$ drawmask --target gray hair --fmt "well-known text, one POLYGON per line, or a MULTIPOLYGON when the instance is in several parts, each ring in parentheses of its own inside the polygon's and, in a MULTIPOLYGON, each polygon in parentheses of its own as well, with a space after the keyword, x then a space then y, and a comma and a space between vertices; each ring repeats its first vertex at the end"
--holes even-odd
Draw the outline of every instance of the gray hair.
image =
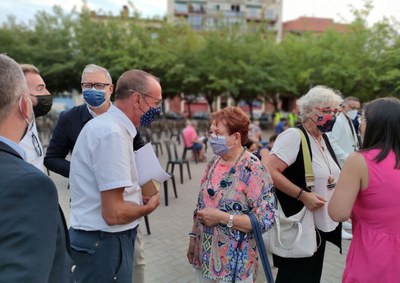
POLYGON ((85 75, 89 73, 91 74, 95 73, 102 72, 105 74, 108 81, 108 83, 112 84, 112 80, 111 76, 108 71, 108 70, 100 66, 93 64, 88 64, 90 65, 86 65, 82 73, 81 82, 83 82, 83 79, 85 75))
POLYGON ((4 120, 8 115, 15 104, 23 94, 28 94, 28 89, 25 77, 20 66, 15 60, 4 54, 0 54, 0 121, 4 120))
POLYGON ((350 102, 351 101, 353 101, 360 102, 359 98, 352 96, 348 96, 350 97, 346 97, 343 101, 342 104, 344 105, 350 102))
POLYGON ((316 107, 324 108, 329 107, 333 109, 338 108, 343 100, 338 91, 322 85, 318 85, 310 89, 307 94, 303 95, 297 102, 298 107, 303 123, 308 117, 310 112, 316 107))
POLYGON ((40 76, 40 73, 38 69, 38 68, 31 64, 20 64, 20 66, 24 74, 29 73, 39 74, 40 76))

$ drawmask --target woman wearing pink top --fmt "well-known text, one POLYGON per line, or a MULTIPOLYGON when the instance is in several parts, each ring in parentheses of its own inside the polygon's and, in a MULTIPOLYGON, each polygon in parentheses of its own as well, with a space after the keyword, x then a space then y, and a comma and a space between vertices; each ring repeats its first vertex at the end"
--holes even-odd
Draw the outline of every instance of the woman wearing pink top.
POLYGON ((347 257, 345 270, 343 276, 343 283, 360 282, 364 283, 373 282, 399 282, 400 278, 400 173, 400 100, 393 98, 381 98, 368 103, 361 121, 360 127, 365 127, 365 133, 362 148, 359 153, 354 153, 346 160, 335 191, 329 205, 329 214, 335 220, 341 222, 347 220, 351 215, 353 227, 353 237, 347 257))

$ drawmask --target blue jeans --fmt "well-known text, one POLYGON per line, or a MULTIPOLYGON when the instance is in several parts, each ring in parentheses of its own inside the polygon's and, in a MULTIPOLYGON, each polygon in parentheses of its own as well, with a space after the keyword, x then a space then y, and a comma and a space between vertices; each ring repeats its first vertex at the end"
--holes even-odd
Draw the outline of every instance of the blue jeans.
POLYGON ((134 244, 136 236, 136 228, 122 232, 112 233, 97 231, 90 231, 76 230, 71 227, 69 230, 71 245, 71 254, 76 266, 74 273, 74 279, 76 282, 89 283, 123 282, 132 283, 133 266, 134 244))

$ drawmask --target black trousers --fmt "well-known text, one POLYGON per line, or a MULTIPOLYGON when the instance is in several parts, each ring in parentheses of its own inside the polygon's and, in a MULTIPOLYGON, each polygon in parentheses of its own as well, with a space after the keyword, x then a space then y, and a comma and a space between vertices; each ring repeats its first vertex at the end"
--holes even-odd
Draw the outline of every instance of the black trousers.
MULTIPOLYGON (((275 283, 319 283, 321 279, 324 258, 326 245, 326 232, 318 231, 321 237, 321 242, 317 250, 313 256, 304 258, 284 258, 274 255, 274 263, 278 268, 278 272, 275 283)), ((319 243, 319 237, 317 234, 317 240, 319 243)))

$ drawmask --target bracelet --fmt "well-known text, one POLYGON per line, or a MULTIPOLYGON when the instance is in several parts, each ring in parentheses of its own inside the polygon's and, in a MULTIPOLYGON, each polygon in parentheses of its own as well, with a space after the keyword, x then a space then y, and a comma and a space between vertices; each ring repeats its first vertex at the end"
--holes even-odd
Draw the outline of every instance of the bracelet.
POLYGON ((303 189, 302 187, 297 197, 296 196, 296 200, 299 200, 299 198, 301 195, 303 191, 303 189))
POLYGON ((195 233, 191 232, 187 234, 190 236, 188 237, 197 238, 197 235, 195 233))

